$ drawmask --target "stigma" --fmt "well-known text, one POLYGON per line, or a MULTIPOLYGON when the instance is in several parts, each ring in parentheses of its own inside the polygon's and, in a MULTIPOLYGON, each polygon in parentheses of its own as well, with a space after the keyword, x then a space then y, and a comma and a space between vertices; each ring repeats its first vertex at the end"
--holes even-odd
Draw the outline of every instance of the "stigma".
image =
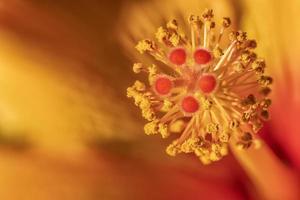
POLYGON ((200 65, 206 64, 210 62, 212 60, 212 56, 210 52, 208 50, 201 48, 197 49, 194 53, 194 55, 195 63, 196 63, 200 65))
POLYGON ((214 20, 213 10, 206 9, 203 14, 199 16, 191 15, 184 26, 188 25, 190 28, 189 32, 184 32, 179 26, 177 20, 172 20, 163 27, 159 27, 155 35, 157 40, 146 39, 138 42, 136 49, 142 54, 146 54, 152 59, 154 64, 135 63, 133 67, 134 73, 144 73, 148 83, 137 81, 127 89, 127 96, 134 99, 135 104, 141 109, 143 117, 149 121, 144 128, 146 135, 158 134, 167 139, 172 133, 179 133, 179 137, 172 142, 165 150, 171 157, 181 153, 194 153, 205 165, 219 160, 228 153, 229 143, 243 149, 255 147, 257 135, 262 126, 264 121, 270 118, 268 110, 272 102, 268 97, 273 79, 265 74, 266 62, 253 51, 256 47, 256 41, 248 38, 246 32, 229 30, 231 22, 230 18, 224 17, 219 23, 214 20))
POLYGON ((212 74, 203 74, 199 79, 198 85, 199 87, 199 91, 200 89, 203 93, 208 94, 209 94, 215 90, 217 85, 217 81, 216 77, 212 74))
POLYGON ((187 96, 185 97, 184 97, 181 103, 181 107, 184 113, 189 114, 191 114, 197 112, 199 108, 199 104, 197 100, 197 99, 192 96, 187 96))
POLYGON ((173 83, 171 79, 167 76, 160 76, 158 77, 157 77, 153 85, 154 87, 154 91, 159 95, 168 95, 171 91, 171 90, 173 87, 173 83))
POLYGON ((187 57, 185 49, 181 48, 177 48, 172 50, 171 51, 169 55, 169 61, 173 64, 177 65, 181 65, 185 64, 186 60, 186 55, 187 57))

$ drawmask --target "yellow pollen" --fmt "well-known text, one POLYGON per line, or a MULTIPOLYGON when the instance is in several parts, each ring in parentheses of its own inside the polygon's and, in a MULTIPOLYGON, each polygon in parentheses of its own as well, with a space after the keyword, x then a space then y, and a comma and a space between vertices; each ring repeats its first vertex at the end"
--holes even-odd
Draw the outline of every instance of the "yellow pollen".
POLYGON ((144 68, 142 63, 135 63, 133 66, 133 72, 136 73, 140 73, 143 69, 144 68))

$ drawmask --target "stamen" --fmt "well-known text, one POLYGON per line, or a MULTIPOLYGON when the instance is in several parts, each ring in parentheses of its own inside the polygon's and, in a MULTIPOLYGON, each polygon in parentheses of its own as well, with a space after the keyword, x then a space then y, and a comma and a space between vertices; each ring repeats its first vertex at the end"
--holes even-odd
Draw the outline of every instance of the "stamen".
POLYGON ((257 46, 256 41, 247 39, 247 34, 242 31, 232 31, 226 41, 225 34, 231 22, 229 18, 223 18, 219 34, 215 34, 215 24, 212 10, 207 9, 201 16, 191 15, 188 22, 191 33, 190 40, 182 33, 176 20, 171 20, 165 27, 160 27, 155 35, 160 44, 148 39, 142 40, 136 47, 139 52, 148 54, 169 67, 168 75, 164 74, 159 64, 146 67, 142 63, 138 63, 133 66, 133 71, 137 73, 144 72, 148 73, 149 84, 152 88, 148 88, 147 84, 137 81, 127 91, 127 96, 134 99, 135 104, 141 109, 144 118, 150 121, 145 127, 146 135, 160 134, 164 139, 172 133, 172 129, 181 134, 166 150, 168 154, 174 156, 179 153, 194 153, 205 164, 219 160, 228 153, 229 143, 234 143, 238 147, 244 149, 253 147, 254 134, 258 132, 264 121, 270 118, 268 110, 272 101, 266 97, 271 91, 270 86, 274 80, 265 74, 266 65, 264 60, 257 57, 253 50, 257 46), (180 126, 175 126, 176 122, 180 122, 180 126), (192 51, 192 55, 186 53, 192 51), (214 34, 218 37, 213 39, 214 34), (222 41, 222 48, 219 47, 222 41))

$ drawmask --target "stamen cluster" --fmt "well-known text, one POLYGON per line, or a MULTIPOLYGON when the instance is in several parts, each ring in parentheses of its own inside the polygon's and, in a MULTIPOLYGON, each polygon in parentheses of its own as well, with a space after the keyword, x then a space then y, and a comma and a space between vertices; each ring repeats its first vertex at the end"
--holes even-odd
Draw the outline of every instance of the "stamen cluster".
POLYGON ((149 121, 144 128, 147 135, 161 134, 164 139, 174 133, 179 133, 180 137, 176 139, 167 147, 166 152, 170 155, 174 156, 179 153, 195 153, 204 164, 219 160, 228 153, 228 145, 232 144, 244 149, 248 148, 255 143, 256 134, 262 126, 264 120, 269 118, 268 109, 272 101, 267 97, 271 90, 269 86, 272 82, 272 78, 264 74, 266 65, 264 60, 257 57, 253 50, 257 47, 255 40, 248 40, 246 32, 238 31, 226 32, 231 23, 230 18, 224 18, 217 29, 212 10, 207 9, 201 16, 191 15, 188 21, 191 31, 189 36, 185 35, 179 28, 176 20, 172 20, 164 27, 159 27, 156 36, 158 43, 149 39, 141 40, 135 48, 141 53, 147 53, 156 59, 160 63, 147 66, 141 63, 134 64, 133 69, 134 73, 148 72, 149 85, 136 80, 133 86, 128 88, 127 96, 134 99, 135 103, 142 111, 143 117, 149 121))

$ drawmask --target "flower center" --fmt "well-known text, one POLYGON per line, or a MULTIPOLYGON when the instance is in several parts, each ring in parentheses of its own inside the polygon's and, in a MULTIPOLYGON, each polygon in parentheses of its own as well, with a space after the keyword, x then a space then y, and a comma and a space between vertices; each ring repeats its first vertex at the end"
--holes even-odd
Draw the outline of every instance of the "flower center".
POLYGON ((186 56, 186 52, 185 49, 181 48, 177 48, 175 49, 174 49, 170 52, 169 57, 170 62, 176 65, 181 65, 185 64, 187 55, 186 56))
POLYGON ((206 64, 210 62, 212 58, 211 53, 205 49, 197 49, 194 53, 194 59, 197 64, 206 64))
POLYGON ((155 35, 160 44, 156 43, 154 40, 146 39, 139 42, 136 47, 139 52, 151 55, 156 61, 153 65, 137 63, 133 66, 134 73, 147 72, 151 89, 139 81, 136 81, 133 86, 127 89, 127 96, 134 99, 134 103, 141 108, 143 117, 149 121, 145 126, 146 135, 159 134, 164 138, 168 137, 175 128, 182 135, 167 147, 167 153, 172 156, 181 153, 195 153, 204 164, 219 160, 228 153, 228 144, 234 142, 237 148, 246 149, 255 144, 255 134, 261 129, 263 122, 269 118, 268 110, 272 102, 267 96, 271 90, 272 77, 265 75, 265 61, 253 52, 257 45, 255 40, 249 39, 244 31, 233 31, 225 33, 231 22, 229 18, 223 18, 220 28, 215 29, 214 15, 212 10, 206 9, 201 16, 190 15, 188 22, 190 28, 189 33, 191 37, 185 37, 181 31, 176 20, 172 20, 165 26, 159 27, 155 35), (158 60, 163 64, 157 63, 158 60))
POLYGON ((199 104, 197 100, 192 96, 186 96, 182 101, 181 106, 183 111, 187 113, 193 113, 197 112, 199 108, 199 104))
POLYGON ((164 77, 159 77, 155 80, 154 87, 155 91, 160 95, 165 95, 169 94, 173 86, 173 84, 172 80, 168 77, 162 76, 164 77))
POLYGON ((217 82, 217 81, 214 75, 210 74, 204 74, 206 75, 202 75, 199 80, 198 85, 200 90, 204 93, 211 93, 216 88, 217 82))

